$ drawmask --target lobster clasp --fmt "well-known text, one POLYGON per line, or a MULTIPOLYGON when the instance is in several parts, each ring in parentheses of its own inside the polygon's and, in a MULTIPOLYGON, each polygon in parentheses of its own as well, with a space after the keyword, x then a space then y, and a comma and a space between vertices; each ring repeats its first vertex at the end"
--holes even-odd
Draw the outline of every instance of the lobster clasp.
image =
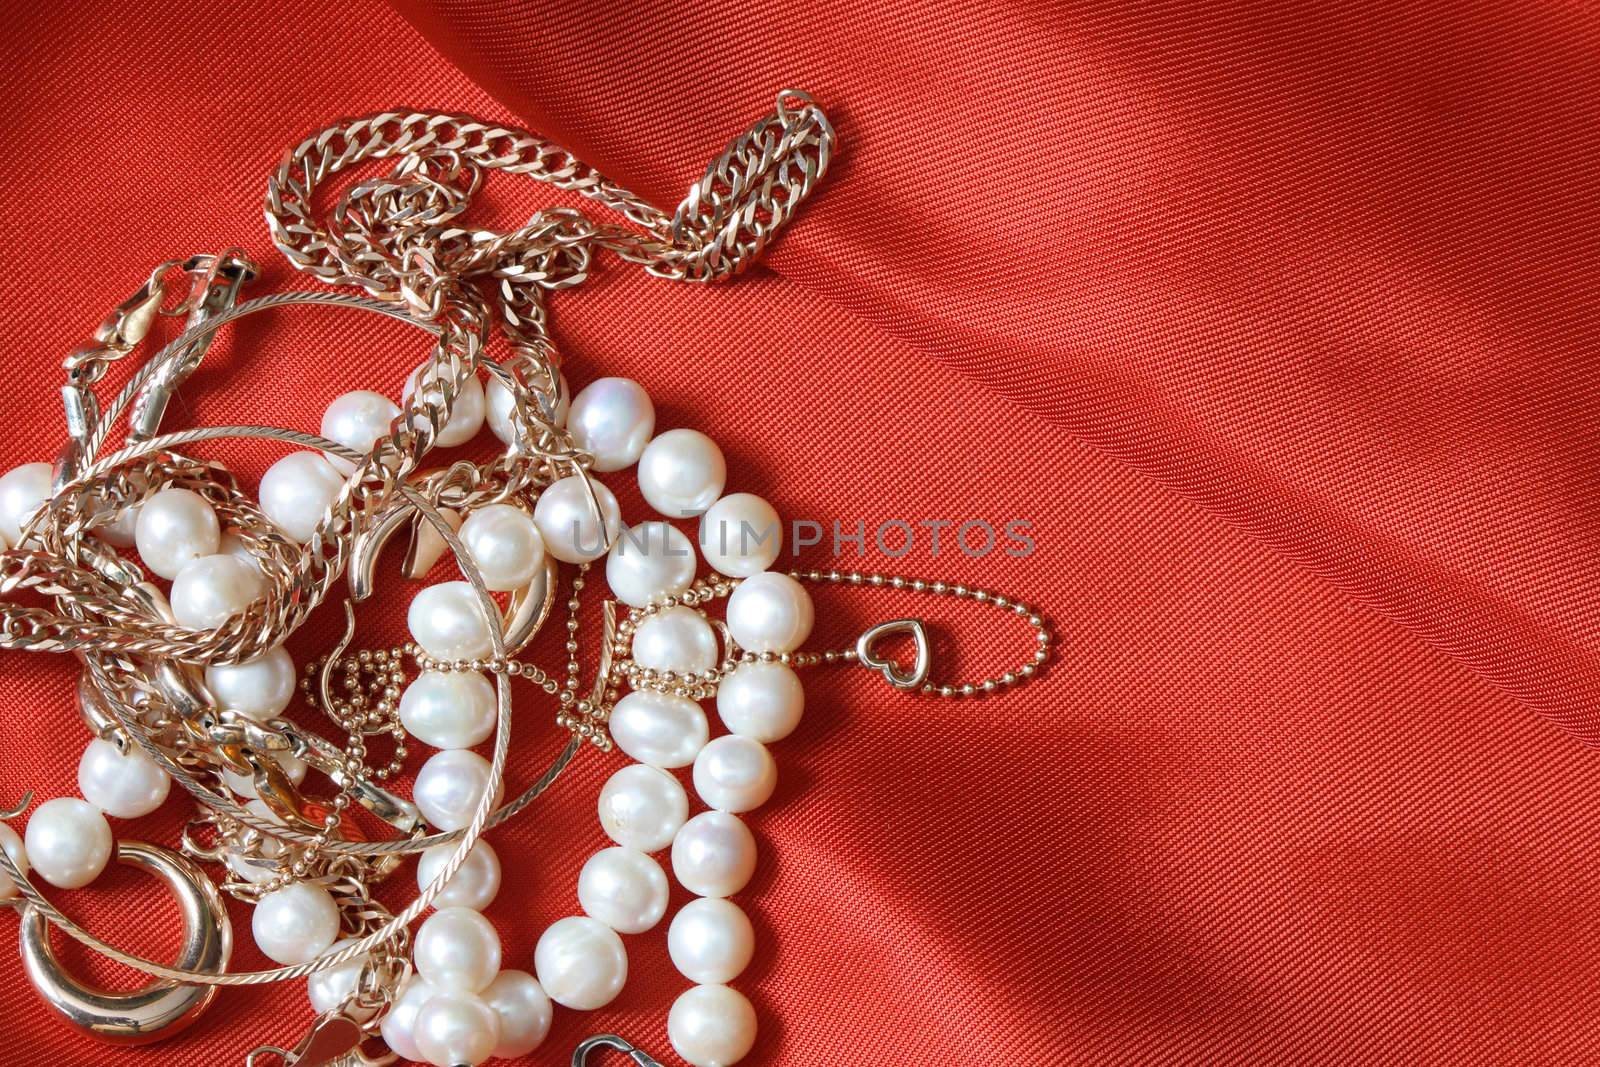
MULTIPOLYGON (((197 330, 236 304, 242 286, 257 276, 258 268, 238 250, 229 250, 219 255, 196 255, 179 265, 190 280, 190 293, 174 307, 161 309, 160 313, 169 317, 186 316, 187 330, 197 330)), ((155 436, 173 394, 200 364, 215 336, 213 332, 199 332, 181 353, 155 370, 133 403, 129 416, 129 442, 136 443, 155 436)))
POLYGON ((663 1067, 658 1061, 622 1037, 612 1034, 599 1034, 586 1039, 575 1048, 571 1063, 572 1067, 588 1067, 589 1055, 597 1050, 606 1049, 622 1052, 630 1058, 637 1067, 663 1067))
POLYGON ((187 315, 190 327, 203 321, 209 316, 236 303, 240 287, 258 277, 259 267, 244 256, 242 250, 234 248, 217 255, 204 254, 192 256, 181 264, 182 271, 190 277, 191 292, 175 307, 162 313, 172 316, 187 315))
POLYGON ((95 331, 92 342, 75 351, 68 359, 66 368, 69 372, 76 370, 86 354, 96 354, 108 350, 113 353, 127 353, 144 340, 156 320, 167 292, 163 279, 164 272, 173 264, 166 263, 157 267, 145 284, 110 312, 95 331))

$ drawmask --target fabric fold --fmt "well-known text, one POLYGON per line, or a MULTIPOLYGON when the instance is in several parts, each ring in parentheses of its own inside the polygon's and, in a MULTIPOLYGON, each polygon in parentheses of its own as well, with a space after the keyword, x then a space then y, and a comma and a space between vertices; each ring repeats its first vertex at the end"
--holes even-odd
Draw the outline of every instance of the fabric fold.
POLYGON ((779 4, 675 4, 559 12, 460 1, 398 7, 449 58, 524 120, 665 205, 782 85, 809 89, 834 113, 843 145, 830 185, 773 251, 772 268, 1220 515, 1333 582, 1592 744, 1600 740, 1600 626, 1591 565, 1600 536, 1593 509, 1600 287, 1595 261, 1600 172, 1592 163, 1600 77, 1591 60, 1600 32, 1575 12, 1518 2, 1484 12, 1362 4, 1332 10, 1251 2, 1213 10, 1184 5, 875 5, 829 0, 797 13, 779 4))

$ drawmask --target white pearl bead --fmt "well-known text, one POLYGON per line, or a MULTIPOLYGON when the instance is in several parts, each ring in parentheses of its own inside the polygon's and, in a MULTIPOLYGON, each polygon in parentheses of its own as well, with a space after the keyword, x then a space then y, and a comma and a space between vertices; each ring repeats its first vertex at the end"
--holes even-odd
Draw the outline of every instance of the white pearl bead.
POLYGON ((153 495, 141 506, 135 529, 136 546, 143 563, 155 574, 168 580, 175 579, 185 564, 194 559, 217 553, 220 542, 220 527, 214 510, 199 494, 187 489, 167 488, 153 495))
POLYGON ((688 817, 688 802, 686 792, 676 778, 657 768, 641 764, 631 764, 614 773, 601 789, 598 800, 599 821, 606 834, 619 845, 647 853, 657 852, 668 847, 688 817))
POLYGON ((430 1000, 443 994, 441 990, 414 973, 406 980, 389 1012, 384 1016, 380 1024, 380 1034, 391 1050, 404 1060, 421 1061, 423 1057, 415 1042, 414 1028, 419 1011, 430 1000))
POLYGON ((519 508, 504 504, 488 506, 471 512, 460 529, 460 538, 481 574, 487 588, 493 591, 512 591, 527 585, 543 567, 545 556, 543 540, 531 516, 519 508))
POLYGON ((295 664, 286 650, 279 645, 258 657, 238 664, 207 666, 205 673, 205 685, 220 707, 236 710, 260 722, 281 715, 294 697, 297 681, 295 664))
POLYGON ((766 802, 776 788, 777 774, 775 762, 766 748, 757 741, 737 735, 725 735, 707 743, 694 762, 693 780, 697 793, 708 806, 719 811, 738 813, 753 810, 766 802))
POLYGON ((487 987, 499 970, 502 952, 499 936, 492 924, 479 912, 463 907, 448 907, 435 912, 418 929, 413 949, 413 963, 422 977, 440 988, 475 993, 487 987))
POLYGON ((720 573, 733 577, 747 577, 768 569, 779 557, 783 541, 782 525, 776 510, 764 499, 749 493, 738 493, 721 498, 708 509, 702 518, 699 531, 699 544, 706 561, 720 573))
POLYGON ((23 464, 0 477, 0 531, 9 545, 18 545, 21 534, 21 527, 43 503, 52 497, 52 464, 41 462, 23 464))
POLYGON ((750 651, 783 653, 796 651, 810 634, 815 619, 812 598, 798 581, 786 574, 768 571, 744 579, 728 598, 726 621, 731 636, 738 645, 750 651))
POLYGON ((418 1050, 427 1062, 438 1067, 475 1067, 491 1057, 499 1041, 500 1033, 499 1015, 479 997, 449 991, 430 999, 420 1008, 413 1026, 413 1037, 418 1050))
POLYGON ((173 582, 169 598, 172 611, 179 625, 196 630, 209 630, 244 612, 251 604, 266 594, 267 586, 261 572, 231 555, 215 554, 197 558, 186 563, 173 582))
POLYGON ((261 479, 258 495, 262 512, 290 538, 301 543, 307 542, 342 489, 345 478, 319 453, 307 451, 289 454, 270 466, 261 479))
POLYGON ((719 683, 716 700, 719 716, 731 732, 766 744, 786 738, 798 725, 804 709, 804 688, 796 673, 787 665, 779 662, 747 662, 739 665, 719 683))
POLYGON ((674 768, 690 765, 708 741, 709 729, 703 708, 697 703, 686 698, 650 690, 639 690, 625 695, 614 706, 608 723, 614 742, 629 756, 641 763, 660 768, 674 768))
POLYGON ((683 605, 677 605, 650 615, 636 626, 632 641, 632 658, 640 667, 682 673, 703 672, 717 665, 719 654, 716 636, 706 618, 693 609, 683 605))
MULTIPOLYGON (((512 395, 510 390, 495 377, 491 376, 485 389, 487 404, 487 420, 494 435, 507 445, 513 444, 515 433, 512 423, 512 395)), ((549 395, 534 389, 534 398, 538 405, 534 413, 557 427, 562 427, 566 423, 571 401, 569 386, 564 375, 558 375, 559 390, 553 405, 549 395)))
POLYGON ((423 671, 401 694, 398 710, 401 723, 408 732, 422 742, 439 749, 457 749, 472 748, 486 741, 494 732, 497 700, 494 684, 481 674, 467 671, 423 671))
POLYGON ((439 831, 454 831, 468 825, 489 784, 490 762, 470 750, 450 750, 436 753, 423 764, 413 786, 413 800, 425 819, 439 831))
POLYGON ((566 425, 576 445, 594 457, 593 469, 599 473, 620 470, 639 460, 654 430, 655 412, 649 396, 638 383, 625 378, 609 377, 596 380, 579 392, 572 400, 566 425))
MULTIPOLYGON (((502 869, 497 854, 487 842, 480 839, 475 842, 464 863, 433 902, 435 909, 462 907, 481 912, 493 902, 501 887, 502 869)), ((454 842, 430 847, 420 854, 417 871, 418 890, 427 888, 436 878, 458 846, 454 842)))
POLYGON ((92 882, 104 869, 112 854, 114 843, 112 832, 103 814, 87 801, 72 797, 63 797, 50 800, 39 806, 30 817, 25 832, 25 849, 33 870, 50 884, 63 889, 79 888, 92 882))
POLYGON ((694 894, 705 897, 726 897, 738 892, 745 887, 755 870, 757 855, 755 838, 748 828, 737 816, 718 811, 711 811, 697 815, 685 824, 673 841, 671 859, 674 875, 680 884, 694 894))
POLYGON ((413 638, 428 655, 443 661, 482 659, 491 655, 492 647, 489 625, 482 600, 470 584, 464 581, 448 581, 424 587, 413 599, 407 614, 408 627, 413 638))
POLYGON ((256 904, 252 917, 252 932, 257 945, 264 955, 281 965, 297 965, 308 962, 325 953, 338 936, 340 920, 338 907, 331 894, 320 886, 304 882, 298 882, 264 895, 256 904))
POLYGON ((619 936, 605 924, 588 917, 569 917, 557 921, 544 931, 535 948, 535 972, 541 986, 554 1003, 576 1010, 594 1010, 611 1002, 625 986, 628 970, 626 951, 619 936))
MULTIPOLYGON (((486 404, 482 382, 474 375, 469 377, 456 396, 449 418, 435 439, 439 447, 454 447, 469 442, 484 425, 486 404)), ((408 404, 424 373, 428 371, 429 365, 425 364, 414 370, 403 388, 402 400, 408 404)), ((429 392, 435 400, 442 402, 443 390, 437 386, 439 374, 428 374, 429 392)))
MULTIPOLYGON (((368 390, 358 390, 343 394, 330 403, 321 420, 320 435, 359 453, 369 453, 376 442, 386 436, 393 421, 400 413, 400 408, 387 396, 368 390)), ((348 475, 355 470, 356 464, 335 456, 324 454, 328 462, 340 473, 348 475)))
POLYGON ((581 476, 571 475, 558 480, 541 492, 535 504, 534 519, 548 553, 563 562, 580 563, 597 559, 608 551, 619 535, 621 527, 620 508, 613 493, 597 480, 590 480, 599 505, 603 524, 593 515, 589 493, 581 476))
POLYGON ((665 914, 669 892, 669 884, 665 873, 655 860, 641 852, 613 846, 598 852, 587 861, 580 872, 577 883, 578 900, 584 912, 622 934, 641 934, 657 925, 665 914))
POLYGON ((654 521, 640 524, 622 532, 608 554, 606 564, 606 577, 613 596, 632 607, 644 607, 651 602, 680 594, 689 588, 696 573, 696 555, 691 540, 678 529, 664 522, 654 521))
POLYGON ((135 545, 137 521, 140 509, 138 505, 120 509, 112 523, 95 528, 95 535, 110 545, 122 548, 129 548, 135 545))
POLYGON ((126 755, 108 740, 94 739, 86 748, 78 766, 78 783, 80 792, 87 801, 109 816, 128 819, 140 817, 156 810, 168 796, 171 779, 148 755, 131 742, 126 755))
MULTIPOLYGON (((0 822, 0 847, 25 876, 30 869, 21 837, 8 825, 0 822)), ((0 870, 0 900, 9 899, 18 895, 19 891, 15 883, 9 875, 0 870)))
POLYGON ((757 1020, 753 1005, 740 993, 724 985, 698 985, 686 991, 675 1000, 669 1011, 667 1026, 669 1040, 676 1052, 692 1067, 729 1067, 743 1058, 753 1047, 756 1038, 757 1020))
MULTIPOLYGON (((367 957, 358 956, 347 963, 311 974, 307 979, 308 998, 314 1010, 320 1015, 342 1006, 356 991, 361 973, 367 957)), ((360 1009, 346 1008, 357 1021, 364 1021, 375 1012, 370 1008, 360 1009)), ((353 939, 346 938, 336 942, 324 955, 329 955, 346 947, 353 939)))
MULTIPOLYGON (((286 752, 276 752, 271 755, 285 772, 291 784, 298 785, 305 780, 308 769, 308 763, 286 752)), ((253 776, 237 773, 229 769, 223 769, 223 777, 230 790, 242 797, 253 798, 257 796, 253 776)))
POLYGON ((675 429, 662 434, 651 441, 640 457, 637 478, 641 492, 648 504, 659 513, 674 518, 697 516, 706 511, 722 494, 726 480, 726 462, 720 448, 705 434, 689 429, 675 429))
POLYGON ((698 898, 684 905, 673 918, 668 931, 668 953, 675 967, 688 979, 698 984, 721 984, 731 981, 744 971, 753 957, 755 942, 753 926, 743 910, 736 903, 720 898, 698 898))
POLYGON ((525 1055, 537 1048, 548 1034, 553 1018, 552 1004, 547 994, 531 974, 518 970, 503 970, 480 996, 500 1017, 500 1039, 493 1054, 496 1058, 510 1059, 525 1055))

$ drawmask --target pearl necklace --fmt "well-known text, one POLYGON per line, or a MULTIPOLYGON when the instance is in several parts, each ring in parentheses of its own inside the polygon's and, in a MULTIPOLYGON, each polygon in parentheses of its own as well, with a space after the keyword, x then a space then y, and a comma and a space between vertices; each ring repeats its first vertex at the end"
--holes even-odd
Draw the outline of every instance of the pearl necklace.
MULTIPOLYGON (((654 404, 638 382, 600 377, 572 396, 544 327, 544 294, 582 281, 594 250, 605 248, 671 279, 706 280, 730 276, 760 252, 826 170, 835 136, 804 94, 782 93, 776 108, 728 147, 673 217, 657 211, 539 138, 446 116, 384 114, 328 130, 293 149, 268 190, 268 218, 278 245, 299 269, 372 295, 290 293, 238 302, 256 269, 235 252, 164 264, 66 363, 69 440, 57 465, 30 463, 0 477, 0 544, 7 588, 44 593, 49 612, 0 599, 0 646, 81 654, 80 711, 93 736, 79 766, 80 794, 39 804, 21 837, 4 824, 31 803, 0 814, 0 901, 21 912, 27 975, 57 1014, 93 1034, 126 1043, 168 1037, 201 1012, 219 989, 304 977, 316 1021, 296 1047, 258 1046, 249 1064, 375 1064, 402 1057, 451 1067, 528 1054, 546 1038, 555 1005, 587 1012, 609 1005, 627 982, 625 943, 665 920, 670 882, 657 854, 694 898, 669 922, 669 957, 689 983, 665 1021, 669 1043, 691 1067, 726 1067, 754 1045, 756 1011, 732 985, 754 955, 754 929, 735 900, 757 867, 756 841, 740 817, 771 798, 778 773, 770 748, 798 729, 805 699, 797 668, 858 661, 900 688, 946 698, 991 692, 1033 676, 1051 638, 1032 609, 990 592, 896 576, 777 570, 783 526, 769 502, 727 489, 727 463, 715 442, 692 428, 656 433, 654 404), (264 427, 201 428, 157 435, 170 394, 200 362, 219 327, 258 310, 310 302, 399 317, 436 335, 434 356, 408 377, 397 401, 370 389, 337 396, 315 434, 264 427), (531 805, 585 746, 628 755, 596 798, 604 846, 582 866, 575 893, 581 913, 554 922, 531 949, 532 973, 512 967, 485 912, 499 896, 502 868, 485 834, 531 805), (1025 617, 1038 638, 1027 663, 974 684, 934 683, 922 624, 906 618, 872 628, 850 650, 805 651, 815 612, 803 581, 959 596, 1025 617), (185 907, 185 950, 170 967, 127 954, 71 922, 28 879, 70 889, 91 884, 113 855, 163 877, 185 907), (444 225, 465 207, 484 169, 506 169, 574 189, 618 211, 643 232, 598 226, 576 211, 546 210, 515 234, 467 234, 444 225), (372 595, 383 546, 404 526, 411 530, 403 575, 421 581, 449 553, 464 578, 424 585, 408 607, 409 646, 351 652, 356 604, 372 595), (504 804, 512 676, 554 698, 569 740, 531 787, 504 804), (343 736, 339 744, 284 716, 296 693, 296 667, 281 644, 343 576, 348 585, 346 637, 306 665, 299 694, 343 736), (49 950, 48 927, 166 982, 126 996, 94 993, 66 974, 49 950), (188 458, 180 449, 227 435, 288 441, 303 448, 272 464, 253 499, 218 465, 188 458), (138 818, 163 805, 175 779, 200 805, 178 854, 136 841, 116 845, 107 818, 138 818), (104 411, 93 389, 111 363, 135 351, 158 315, 188 316, 188 330, 149 360, 104 411), (398 158, 392 178, 355 187, 326 231, 309 212, 314 182, 375 155, 398 158), (585 686, 579 618, 592 566, 602 560, 610 593, 593 681, 585 686), (624 528, 616 497, 598 476, 629 470, 657 514, 699 522, 696 539, 659 519, 624 528), (553 613, 562 581, 568 582, 564 677, 518 657, 553 613), (251 937, 276 969, 228 974, 232 937, 222 893, 252 904, 251 937), (507 449, 498 460, 419 473, 421 455, 472 441, 486 425, 507 449), (419 896, 393 915, 369 894, 414 852, 419 896), (398 836, 373 842, 352 835, 352 805, 393 826, 398 836), (389 789, 416 744, 430 748, 406 800, 389 789), (909 668, 882 655, 879 640, 908 632, 917 652, 909 668), (504 365, 483 357, 492 320, 515 353, 504 365), (468 281, 480 275, 500 282, 494 318, 468 281), (112 426, 126 416, 126 443, 102 457, 112 426), (702 701, 714 700, 726 733, 713 739, 702 701), (319 797, 304 790, 313 771, 334 789, 319 797), (176 274, 190 289, 175 305, 167 298, 176 274), (683 769, 706 810, 692 815, 683 769), (376 765, 372 738, 393 749, 376 765)), ((573 1054, 613 1047, 654 1062, 621 1038, 600 1034, 573 1054)))
MULTIPOLYGON (((604 1008, 623 990, 628 973, 624 936, 646 933, 666 917, 668 877, 653 855, 670 849, 672 875, 697 898, 679 910, 667 932, 669 956, 682 975, 696 984, 673 1002, 666 1028, 672 1048, 693 1067, 715 1067, 740 1061, 754 1044, 758 1021, 749 1000, 730 986, 755 954, 754 927, 731 897, 743 890, 757 867, 756 839, 738 816, 764 805, 777 785, 777 767, 767 748, 798 728, 804 706, 804 689, 792 665, 809 666, 864 658, 859 649, 803 654, 814 619, 813 603, 798 579, 895 588, 970 598, 1027 617, 1039 636, 1033 660, 1014 672, 960 687, 919 684, 925 694, 969 696, 1030 677, 1047 656, 1048 632, 1027 606, 984 591, 891 576, 769 570, 782 546, 770 539, 749 550, 727 550, 725 532, 759 519, 765 529, 782 528, 771 505, 748 494, 721 496, 727 470, 720 448, 698 431, 675 430, 609 458, 613 468, 640 462, 641 491, 665 514, 704 516, 698 540, 721 574, 695 581, 694 544, 674 526, 655 520, 621 532, 605 558, 612 595, 631 610, 613 629, 611 669, 631 687, 604 715, 611 741, 635 762, 613 774, 599 793, 599 823, 614 845, 593 854, 579 873, 576 896, 584 914, 556 921, 539 939, 533 956, 536 976, 506 971, 493 983, 514 982, 516 1004, 530 1022, 510 1044, 491 1041, 490 1013, 449 989, 461 981, 443 964, 416 963, 419 977, 406 987, 382 1028, 390 1047, 409 1057, 465 1063, 531 1052, 551 1026, 552 1003, 581 1012, 604 1008), (670 449, 679 495, 665 500, 644 472, 667 465, 670 449), (724 656, 703 605, 727 597, 724 656), (687 768, 706 811, 691 817, 688 794, 670 771, 687 768), (727 734, 713 740, 701 701, 714 697, 727 734)), ((596 420, 634 440, 649 440, 654 410, 638 385, 611 379, 596 383, 627 405, 596 420)), ((483 842, 446 894, 460 893, 460 907, 480 909, 493 899, 500 868, 483 842)), ((497 961, 499 949, 486 928, 458 914, 425 922, 468 926, 497 961)), ((474 740, 483 741, 491 722, 490 695, 484 686, 474 740)), ((478 802, 482 767, 475 765, 463 809, 478 802)), ((506 995, 491 983, 481 999, 497 1009, 506 995)), ((481 570, 490 549, 467 542, 481 570)), ((488 982, 493 969, 484 965, 476 980, 488 982)), ((426 853, 418 882, 430 877, 426 853)))

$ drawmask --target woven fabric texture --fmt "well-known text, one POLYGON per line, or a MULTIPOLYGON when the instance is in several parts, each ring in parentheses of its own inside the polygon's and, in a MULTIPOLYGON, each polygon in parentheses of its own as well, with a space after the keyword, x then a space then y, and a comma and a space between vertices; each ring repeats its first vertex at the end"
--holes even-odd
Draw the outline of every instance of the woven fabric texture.
MULTIPOLYGON (((754 1065, 1593 1063, 1600 849, 1592 796, 1600 785, 1594 497, 1600 176, 1600 27, 1584 4, 1175 3, 709 2, 240 5, 88 2, 15 11, 0 49, 0 85, 10 103, 0 200, 8 386, 0 399, 11 464, 51 457, 60 439, 59 361, 163 258, 241 245, 269 267, 257 290, 302 285, 269 247, 259 212, 267 175, 285 148, 335 118, 404 106, 466 112, 539 130, 666 207, 783 86, 812 91, 840 128, 838 166, 764 265, 726 286, 674 286, 612 261, 552 310, 573 385, 610 373, 637 378, 655 396, 662 426, 695 425, 723 444, 735 487, 765 494, 786 516, 869 531, 865 554, 827 535, 796 562, 960 578, 1042 605, 1062 651, 1043 680, 996 700, 911 700, 857 668, 811 674, 805 724, 778 747, 779 793, 752 819, 764 860, 747 894, 761 949, 741 981, 762 1017, 754 1065), (1035 552, 970 556, 924 536, 894 559, 871 544, 882 523, 1028 521, 1035 552)), ((406 327, 320 310, 265 314, 229 333, 173 406, 174 421, 260 421, 315 430, 328 399, 355 387, 394 392, 425 350, 406 327)), ((0 915, 0 1064, 237 1064, 253 1043, 295 1041, 312 1018, 301 984, 225 993, 190 1033, 149 1050, 106 1049, 50 1019, 14 964, 15 924, 0 915)), ((529 967, 537 933, 575 908, 576 870, 603 841, 594 793, 623 757, 586 753, 531 815, 490 835, 508 868, 493 918, 512 966, 529 967)), ((6 654, 0 679, 0 801, 71 794, 83 741, 66 658, 6 654)), ((564 1065, 576 1040, 600 1029, 626 1034, 670 1064, 665 1012, 680 989, 660 930, 628 939, 632 977, 616 1003, 588 1017, 565 1011, 530 1064, 564 1065)), ((170 955, 175 910, 146 877, 116 869, 62 906, 129 949, 170 955)), ((1027 631, 970 608, 939 611, 938 672, 993 673, 1027 653, 1027 631)), ((922 605, 883 593, 819 591, 819 637, 832 643, 922 605)), ((549 702, 520 684, 511 788, 533 779, 561 742, 549 702)), ((394 642, 410 590, 393 581, 361 620, 362 644, 394 642)), ((491 215, 507 224, 554 200, 544 187, 496 176, 491 215)), ((177 799, 119 834, 171 842, 184 816, 177 799)), ((328 608, 289 645, 300 660, 326 647, 342 621, 328 608)), ((229 443, 212 449, 250 480, 280 452, 229 443)), ((137 979, 62 945, 71 967, 117 988, 137 979)), ((235 907, 236 966, 264 966, 235 907)))

